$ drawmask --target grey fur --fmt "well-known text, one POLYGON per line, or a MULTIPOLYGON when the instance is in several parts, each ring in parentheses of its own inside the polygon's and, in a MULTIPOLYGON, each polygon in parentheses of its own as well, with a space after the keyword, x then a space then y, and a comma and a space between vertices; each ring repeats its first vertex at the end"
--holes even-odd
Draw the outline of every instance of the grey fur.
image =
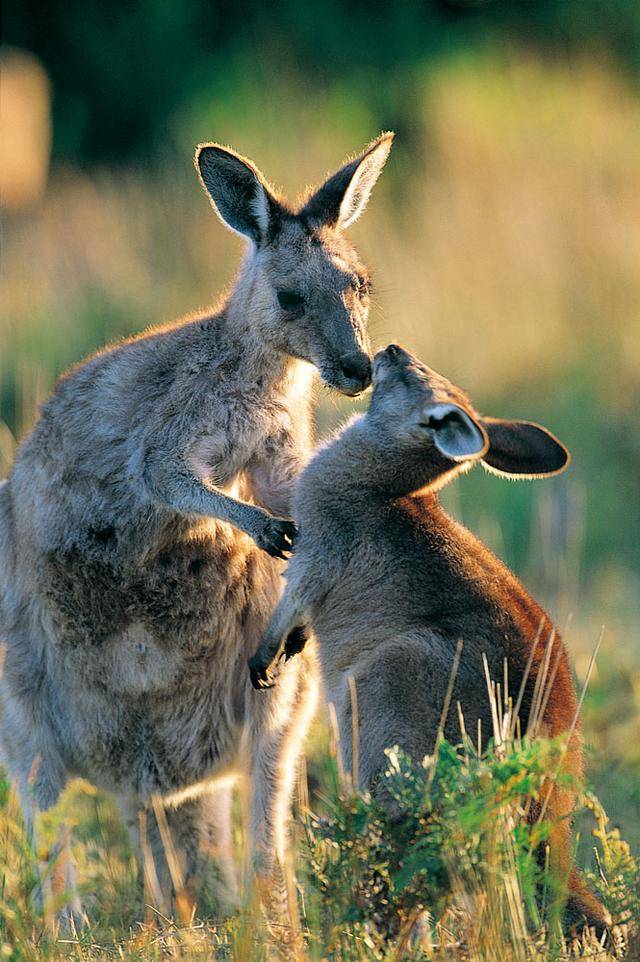
MULTIPOLYGON (((568 730, 578 709, 566 653, 547 616, 516 579, 476 538, 446 515, 437 502, 437 490, 477 462, 506 475, 536 477, 562 472, 570 457, 561 443, 539 425, 479 417, 465 393, 394 344, 375 357, 373 397, 366 415, 356 417, 315 455, 296 483, 293 514, 301 528, 295 554, 287 567, 286 587, 259 649, 249 663, 255 687, 277 686, 287 637, 295 627, 308 622, 316 636, 326 696, 335 705, 345 770, 353 770, 353 719, 349 676, 356 684, 359 740, 359 785, 384 793, 379 777, 388 763, 383 750, 397 744, 418 760, 434 749, 458 639, 465 643, 451 703, 460 702, 469 732, 481 721, 485 739, 494 734, 481 657, 485 652, 493 679, 502 679, 505 658, 509 666, 510 691, 516 699, 532 647, 534 652, 520 717, 526 730, 532 690, 551 631, 554 679, 540 729, 554 737, 568 730)), ((604 910, 571 869, 570 815, 575 801, 571 791, 553 787, 548 812, 556 824, 551 838, 551 857, 569 879, 572 916, 601 926, 607 917, 604 910)), ((580 741, 573 735, 566 758, 566 768, 579 778, 583 768, 580 741)), ((454 743, 460 740, 457 711, 451 710, 443 732, 454 743)))
MULTIPOLYGON (((293 481, 311 452, 313 427, 311 407, 314 364, 328 385, 353 396, 365 387, 370 376, 365 269, 341 232, 320 222, 311 223, 273 195, 254 167, 231 151, 209 144, 197 152, 202 178, 222 217, 253 240, 233 291, 218 312, 155 329, 103 350, 60 379, 32 434, 23 443, 8 480, 0 484, 0 633, 7 646, 0 688, 0 746, 5 765, 19 784, 26 818, 54 804, 69 777, 78 775, 115 794, 135 837, 138 809, 146 809, 154 859, 163 864, 159 837, 149 805, 159 796, 190 872, 202 838, 212 835, 210 791, 246 773, 252 778, 255 855, 267 876, 283 855, 289 794, 298 751, 315 701, 316 676, 312 651, 291 664, 277 691, 263 701, 251 690, 244 667, 280 594, 282 559, 296 530, 288 518, 293 481), (281 288, 304 293, 304 311, 284 311, 277 301, 281 288), (268 206, 254 203, 259 192, 269 192, 268 206)), ((391 142, 387 134, 362 154, 368 166, 373 152, 383 164, 391 142)))

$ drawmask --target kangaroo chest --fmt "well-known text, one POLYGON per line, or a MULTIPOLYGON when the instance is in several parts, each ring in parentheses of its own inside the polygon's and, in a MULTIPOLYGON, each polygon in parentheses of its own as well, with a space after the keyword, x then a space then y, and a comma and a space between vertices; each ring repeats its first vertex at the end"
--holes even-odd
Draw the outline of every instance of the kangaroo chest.
POLYGON ((86 670, 96 663, 96 681, 103 685, 110 676, 127 690, 163 690, 175 676, 183 678, 185 673, 202 674, 202 663, 220 659, 222 649, 255 644, 261 624, 277 599, 279 564, 259 550, 248 537, 224 523, 204 521, 181 531, 179 537, 164 539, 141 556, 120 548, 118 532, 102 532, 103 550, 93 545, 47 555, 41 583, 59 647, 79 647, 87 651, 86 670))
POLYGON ((186 461, 202 476, 206 476, 219 485, 228 484, 238 477, 253 462, 271 457, 274 444, 281 446, 289 438, 293 438, 301 426, 295 425, 291 398, 285 393, 280 392, 263 394, 257 387, 253 392, 245 389, 223 390, 211 396, 211 405, 203 404, 201 423, 186 451, 186 461))

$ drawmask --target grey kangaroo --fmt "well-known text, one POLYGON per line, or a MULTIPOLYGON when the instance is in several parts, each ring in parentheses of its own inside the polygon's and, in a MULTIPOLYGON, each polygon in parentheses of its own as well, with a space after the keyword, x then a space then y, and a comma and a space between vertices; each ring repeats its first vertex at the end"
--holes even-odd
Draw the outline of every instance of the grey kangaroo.
MULTIPOLYGON (((433 751, 458 639, 465 644, 452 698, 460 701, 468 729, 474 732, 479 718, 487 737, 492 733, 491 712, 484 679, 482 656, 485 652, 493 677, 501 678, 506 658, 514 700, 525 677, 521 724, 526 728, 536 682, 546 657, 553 668, 553 680, 542 716, 542 729, 553 737, 569 730, 576 711, 576 698, 566 651, 555 633, 550 654, 546 654, 551 621, 516 578, 478 539, 448 516, 438 504, 437 490, 477 462, 504 476, 534 478, 563 471, 570 457, 564 447, 545 429, 532 423, 479 417, 465 393, 394 344, 375 356, 371 405, 317 453, 297 481, 293 514, 300 526, 299 541, 287 571, 287 586, 249 669, 256 688, 274 684, 289 631, 308 620, 315 633, 326 693, 336 710, 346 770, 353 764, 350 675, 356 683, 360 735, 359 784, 375 789, 387 764, 383 750, 397 743, 417 760, 433 751)), ((550 846, 559 872, 569 879, 571 920, 603 925, 605 911, 571 867, 570 815, 575 801, 573 792, 554 787, 548 800, 548 814, 555 824, 550 846)), ((579 736, 571 735, 565 768, 577 776, 582 775, 583 761, 579 736)), ((450 711, 443 734, 456 743, 461 739, 456 713, 450 711)))
POLYGON ((195 166, 215 211, 226 225, 251 241, 235 286, 218 311, 147 331, 98 353, 61 378, 0 491, 0 636, 7 648, 0 688, 0 743, 3 762, 18 785, 26 822, 55 803, 69 777, 81 776, 114 794, 137 844, 154 855, 158 891, 169 887, 161 828, 166 817, 187 891, 202 847, 219 853, 230 889, 234 888, 229 823, 229 785, 241 774, 249 775, 253 798, 253 843, 264 891, 274 893, 285 844, 288 803, 298 749, 316 698, 313 654, 290 665, 277 692, 264 701, 255 698, 245 668, 280 594, 283 562, 295 536, 290 505, 293 481, 310 454, 313 429, 311 406, 314 367, 328 386, 353 397, 370 385, 371 365, 368 335, 369 275, 342 231, 360 216, 387 158, 393 134, 384 134, 295 208, 277 196, 250 161, 214 143, 198 147, 195 166), (147 837, 139 837, 140 811, 147 837))

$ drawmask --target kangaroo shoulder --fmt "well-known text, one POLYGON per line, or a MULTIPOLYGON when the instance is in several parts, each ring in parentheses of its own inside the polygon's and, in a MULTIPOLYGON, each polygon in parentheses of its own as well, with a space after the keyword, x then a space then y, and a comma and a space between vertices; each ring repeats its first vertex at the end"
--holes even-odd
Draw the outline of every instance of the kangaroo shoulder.
POLYGON ((9 482, 6 480, 0 480, 0 577, 2 577, 2 572, 8 569, 10 565, 10 556, 12 548, 12 527, 11 512, 10 491, 9 482))

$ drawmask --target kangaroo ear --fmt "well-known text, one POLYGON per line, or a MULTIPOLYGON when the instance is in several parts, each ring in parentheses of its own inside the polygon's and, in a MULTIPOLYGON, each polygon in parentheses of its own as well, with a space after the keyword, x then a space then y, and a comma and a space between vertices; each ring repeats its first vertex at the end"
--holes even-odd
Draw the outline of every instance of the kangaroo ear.
POLYGON ((194 161, 202 184, 214 209, 222 221, 234 231, 248 237, 258 245, 267 237, 274 218, 280 209, 280 205, 262 175, 250 161, 231 150, 214 143, 198 145, 194 161))
POLYGON ((340 229, 345 228, 357 220, 366 207, 372 190, 380 174, 389 154, 394 136, 393 131, 383 134, 369 145, 358 157, 347 163, 327 180, 310 198, 300 212, 300 216, 321 225, 336 227, 340 229))
POLYGON ((534 478, 551 476, 562 472, 570 463, 570 454, 561 442, 545 428, 535 423, 517 420, 513 421, 490 418, 483 418, 481 422, 489 438, 489 449, 482 459, 485 467, 492 472, 516 478, 534 478))
POLYGON ((421 424, 430 430, 435 446, 446 457, 454 461, 463 461, 477 458, 487 450, 488 442, 484 429, 465 411, 453 403, 433 403, 426 406, 422 413, 421 424))

